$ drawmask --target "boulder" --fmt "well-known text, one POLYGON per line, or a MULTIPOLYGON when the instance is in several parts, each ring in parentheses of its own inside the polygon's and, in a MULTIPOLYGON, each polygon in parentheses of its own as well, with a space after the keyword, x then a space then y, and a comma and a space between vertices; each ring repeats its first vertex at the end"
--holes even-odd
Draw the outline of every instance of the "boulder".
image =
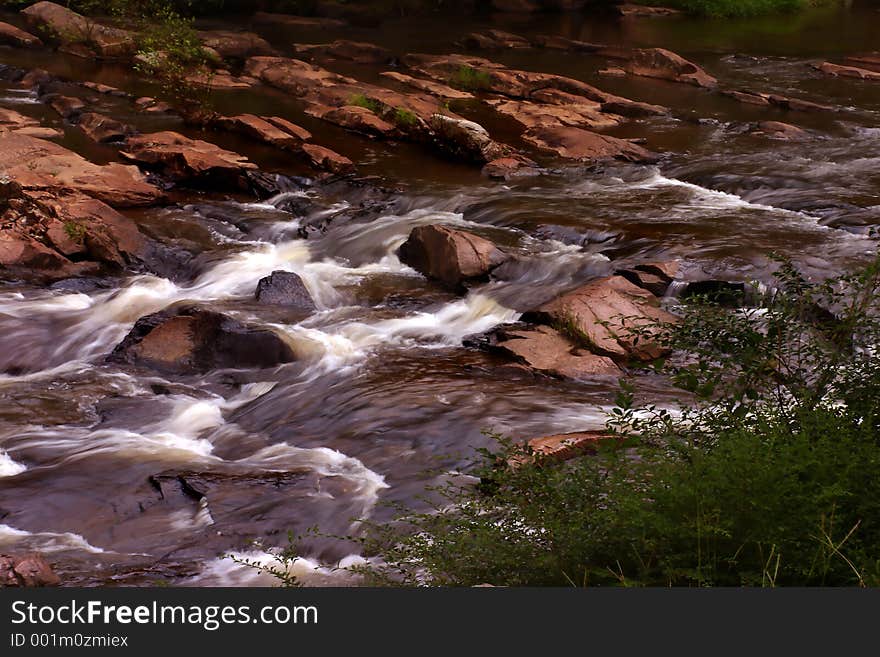
POLYGON ((86 105, 84 101, 79 98, 60 95, 55 95, 48 100, 48 105, 65 119, 71 119, 79 115, 85 109, 86 105))
POLYGON ((134 54, 136 47, 134 34, 126 30, 104 25, 53 2, 42 1, 29 6, 21 12, 29 25, 46 33, 55 41, 59 42, 66 52, 83 57, 96 56, 104 58, 113 58, 126 57, 134 54))
POLYGON ((309 159, 312 165, 338 175, 345 175, 353 172, 355 169, 354 163, 348 158, 328 148, 315 144, 302 144, 302 150, 309 159))
POLYGON ((513 155, 499 158, 498 158, 487 163, 482 170, 482 174, 490 178, 508 180, 517 176, 532 175, 538 173, 538 165, 530 159, 520 155, 513 155))
POLYGON ((39 121, 34 118, 26 116, 14 110, 0 107, 0 131, 19 131, 23 129, 32 128, 39 125, 39 121))
POLYGON ((211 31, 200 31, 198 35, 205 47, 215 52, 223 59, 245 60, 251 56, 272 55, 275 51, 267 41, 253 32, 239 32, 223 30, 215 30, 211 31))
POLYGON ((656 342, 659 332, 658 324, 667 324, 675 321, 675 317, 660 308, 656 298, 652 293, 633 284, 621 276, 611 276, 595 280, 540 307, 523 315, 523 320, 561 327, 594 353, 616 359, 652 360, 668 352, 656 342))
POLYGON ((809 133, 803 129, 787 123, 776 121, 763 121, 754 125, 750 132, 754 135, 765 136, 772 139, 776 139, 788 141, 798 141, 810 138, 809 133))
POLYGON ((270 330, 250 327, 228 316, 213 311, 192 307, 164 311, 143 317, 137 321, 130 332, 108 357, 108 362, 141 365, 163 372, 184 374, 201 373, 220 368, 267 368, 295 360, 295 356, 289 345, 278 335, 270 330))
POLYGON ((62 582, 45 558, 38 554, 27 554, 18 556, 0 555, 0 587, 40 587, 59 586, 62 582))
POLYGON ((619 376, 622 372, 612 359, 605 356, 595 354, 549 326, 522 327, 516 326, 508 327, 502 326, 490 332, 486 337, 486 343, 478 345, 491 351, 498 352, 517 361, 542 374, 563 379, 582 380, 597 376, 619 376))
POLYGON ((133 127, 110 118, 98 113, 92 112, 88 112, 80 114, 77 126, 93 141, 100 143, 122 142, 132 135, 136 132, 133 127))
POLYGON ((37 37, 19 28, 4 22, 0 22, 0 44, 26 48, 43 46, 43 42, 37 37))
POLYGON ((199 184, 232 184, 240 188, 248 188, 244 180, 244 172, 256 169, 256 165, 250 162, 243 156, 205 141, 190 139, 176 132, 166 131, 128 138, 126 149, 121 155, 127 160, 156 169, 175 180, 199 184))
POLYGON ((347 105, 340 107, 329 107, 321 105, 311 105, 306 111, 306 113, 352 131, 371 136, 376 136, 386 138, 393 136, 398 132, 394 125, 382 119, 369 109, 356 105, 347 105))
POLYGON ((854 66, 847 66, 835 64, 827 62, 813 65, 817 70, 828 75, 853 78, 872 81, 880 81, 880 72, 854 66))
POLYGON ((629 141, 569 126, 538 126, 527 131, 522 136, 523 140, 540 150, 563 158, 589 162, 612 159, 641 163, 652 163, 658 160, 657 155, 629 141))
POLYGON ((236 132, 278 148, 293 151, 298 151, 302 144, 304 135, 312 136, 307 132, 295 125, 296 131, 286 130, 279 124, 252 114, 243 114, 238 116, 226 117, 218 117, 213 124, 222 129, 236 132))
POLYGON ((674 82, 684 83, 710 89, 717 87, 717 79, 710 75, 701 67, 673 52, 662 48, 651 48, 649 49, 634 49, 626 54, 626 63, 621 66, 626 72, 632 75, 666 80, 674 82))
POLYGON ((496 50, 501 49, 516 49, 531 48, 532 45, 528 39, 514 34, 494 29, 481 33, 474 32, 469 34, 464 38, 463 42, 466 47, 472 49, 496 50))
POLYGON ((429 278, 436 280, 453 289, 460 289, 467 281, 486 277, 491 271, 505 260, 507 256, 490 241, 471 233, 439 225, 419 226, 412 230, 408 238, 399 249, 400 260, 429 278))
POLYGON ((148 183, 137 167, 118 164, 96 165, 55 143, 15 133, 0 133, 0 170, 27 190, 36 191, 71 190, 91 196, 115 207, 128 207, 150 205, 159 201, 163 196, 161 190, 148 183))
POLYGON ((462 159, 482 164, 496 159, 506 154, 507 149, 502 145, 494 141, 486 130, 477 123, 460 118, 439 114, 435 114, 430 117, 429 125, 434 135, 436 145, 443 151, 462 159))
POLYGON ((679 268, 678 263, 674 261, 672 262, 641 264, 629 269, 617 270, 616 274, 622 276, 635 285, 650 292, 658 297, 664 297, 669 287, 674 280, 679 268))
POLYGON ((369 43, 346 40, 337 40, 328 44, 295 44, 294 48, 297 53, 313 56, 320 56, 347 60, 362 64, 385 64, 393 61, 394 56, 388 49, 369 43))
POLYGON ((315 311, 316 306, 308 290, 299 275, 293 272, 281 271, 274 271, 270 276, 260 279, 254 296, 259 303, 292 307, 309 312, 315 311))

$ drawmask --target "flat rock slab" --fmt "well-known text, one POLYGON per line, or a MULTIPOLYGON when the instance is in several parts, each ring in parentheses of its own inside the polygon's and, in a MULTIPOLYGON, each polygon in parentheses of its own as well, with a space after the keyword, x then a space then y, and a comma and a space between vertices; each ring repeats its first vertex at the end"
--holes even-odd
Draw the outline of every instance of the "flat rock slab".
POLYGON ((564 126, 538 126, 527 131, 522 135, 523 140, 539 150, 562 158, 581 161, 596 161, 613 159, 641 163, 652 163, 660 159, 657 155, 640 146, 628 141, 574 127, 564 126))

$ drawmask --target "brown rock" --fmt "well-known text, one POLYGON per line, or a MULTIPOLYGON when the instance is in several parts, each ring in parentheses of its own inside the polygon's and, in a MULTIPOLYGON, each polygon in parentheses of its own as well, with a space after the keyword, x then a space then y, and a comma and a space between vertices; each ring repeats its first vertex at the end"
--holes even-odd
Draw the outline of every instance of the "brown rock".
POLYGON ((1 133, 0 138, 0 169, 27 190, 35 191, 72 190, 91 196, 115 207, 125 207, 151 205, 163 197, 162 191, 150 184, 136 167, 119 164, 96 165, 55 143, 15 133, 1 133))
POLYGON ((744 104, 749 104, 763 106, 770 106, 770 98, 768 94, 762 94, 748 91, 732 90, 721 90, 720 93, 737 101, 744 104))
POLYGON ((880 81, 880 72, 853 66, 845 66, 826 62, 813 66, 818 70, 828 75, 853 78, 871 81, 880 81))
POLYGON ((111 362, 141 365, 164 372, 190 374, 222 368, 267 368, 295 360, 295 355, 286 342, 273 331, 249 327, 223 314, 198 308, 184 308, 148 315, 138 320, 128 335, 114 350, 107 360, 111 362))
POLYGON ((91 139, 99 143, 122 142, 130 136, 135 133, 135 128, 100 114, 93 112, 87 112, 80 115, 78 122, 79 128, 91 139))
POLYGON ((490 50, 499 49, 520 49, 532 47, 532 44, 525 38, 514 34, 495 29, 491 29, 483 33, 471 33, 466 36, 464 40, 464 45, 469 48, 476 49, 486 49, 490 50))
POLYGON ((774 105, 793 111, 814 112, 832 112, 837 111, 835 107, 808 101, 777 95, 769 95, 769 102, 774 105))
POLYGON ((43 42, 37 37, 19 28, 4 22, 0 22, 0 44, 26 48, 43 46, 43 42))
POLYGON ((215 121, 215 125, 220 128, 236 132, 278 148, 294 151, 298 151, 302 143, 301 132, 295 133, 285 130, 269 120, 250 114, 243 114, 238 116, 228 117, 220 117, 215 121))
POLYGON ((493 179, 501 179, 508 180, 517 176, 524 175, 533 175, 538 172, 538 165, 530 159, 520 155, 513 155, 511 156, 498 158, 487 163, 482 170, 482 174, 493 179))
POLYGON ((466 281, 487 276, 492 269, 504 262, 507 256, 496 247, 492 242, 471 233, 439 225, 428 225, 415 228, 400 248, 399 255, 402 262, 410 266, 427 277, 441 282, 451 288, 459 289, 466 281))
POLYGON ((678 271, 678 263, 674 261, 662 263, 653 263, 638 265, 630 269, 618 270, 616 274, 622 276, 635 285, 650 292, 658 297, 663 297, 674 279, 678 271))
POLYGON ((525 128, 552 126, 572 126, 590 129, 600 129, 614 127, 620 124, 623 120, 620 116, 603 112, 600 104, 583 98, 555 90, 536 92, 535 96, 544 102, 540 104, 527 101, 500 99, 490 99, 485 102, 499 113, 514 119, 525 128), (561 104, 560 96, 568 97, 567 104, 561 104))
POLYGON ((537 47, 559 50, 578 52, 595 52, 604 48, 604 45, 575 40, 556 35, 539 35, 533 39, 533 44, 537 47))
POLYGON ((717 79, 710 75, 699 66, 668 50, 661 48, 637 49, 631 51, 626 63, 622 68, 632 75, 654 78, 684 83, 706 88, 713 88, 717 86, 717 79))
POLYGON ((752 134, 765 136, 774 139, 793 141, 801 140, 809 138, 809 133, 798 127, 787 123, 775 121, 763 121, 758 123, 752 131, 752 134))
POLYGON ((599 431, 584 431, 540 437, 529 440, 527 444, 534 452, 536 456, 547 458, 556 461, 565 461, 589 453, 595 452, 600 441, 609 439, 611 437, 607 432, 599 431))
POLYGON ((584 161, 594 161, 608 159, 617 159, 631 162, 646 163, 657 162, 658 156, 643 148, 628 141, 592 132, 575 127, 535 127, 523 134, 523 140, 541 150, 563 158, 584 161))
POLYGON ((34 127, 39 125, 39 121, 31 117, 26 116, 14 110, 0 107, 0 130, 7 131, 17 131, 26 128, 34 127))
POLYGON ((30 26, 45 30, 57 41, 66 47, 64 51, 80 56, 87 57, 92 55, 107 58, 125 57, 133 54, 136 48, 134 34, 129 31, 104 25, 52 2, 42 1, 29 6, 21 12, 30 26))
POLYGON ((313 166, 329 171, 335 174, 342 175, 351 173, 355 170, 354 163, 348 158, 328 148, 319 145, 306 143, 302 145, 302 150, 309 158, 313 166))
POLYGON ((658 335, 657 323, 670 323, 676 321, 674 316, 658 307, 658 303, 653 294, 634 285, 621 276, 612 276, 593 281, 524 315, 523 320, 564 326, 575 335, 595 353, 615 358, 655 359, 665 354, 666 350, 659 346, 654 338, 658 335), (634 329, 644 330, 646 335, 640 335, 634 329))
POLYGON ((234 76, 227 72, 204 70, 189 75, 185 78, 187 82, 198 87, 202 87, 210 89, 225 90, 249 89, 260 83, 257 79, 249 76, 234 76))
POLYGON ((85 109, 86 105, 82 99, 60 95, 56 95, 48 101, 49 106, 65 119, 69 119, 79 114, 85 109))
POLYGON ((381 72, 382 76, 393 80, 400 83, 441 98, 452 100, 468 100, 474 98, 473 94, 466 92, 457 90, 438 82, 416 78, 411 76, 394 71, 381 72))
POLYGON ((244 60, 252 56, 269 55, 274 54, 274 50, 266 40, 252 32, 239 32, 224 30, 215 30, 211 31, 200 31, 198 34, 204 46, 214 51, 223 59, 229 59, 244 60))
POLYGON ((101 94, 123 97, 129 96, 127 93, 115 87, 100 83, 89 81, 81 82, 81 86, 101 94))
POLYGON ((341 28, 347 25, 346 21, 331 18, 321 17, 310 17, 264 12, 256 12, 252 17, 255 22, 276 25, 282 25, 294 28, 323 29, 341 28))
POLYGON ((498 351, 526 365, 535 371, 554 377, 577 380, 587 379, 596 376, 618 376, 621 372, 620 368, 608 357, 595 354, 580 346, 553 328, 546 326, 538 326, 533 328, 523 329, 509 329, 502 327, 492 332, 490 339, 490 350, 498 351))
POLYGON ((349 130, 367 135, 383 137, 387 138, 397 133, 396 127, 382 119, 367 108, 355 105, 348 105, 333 108, 320 105, 312 105, 307 109, 306 113, 349 130))
POLYGON ((61 581, 46 560, 40 554, 30 554, 21 556, 0 555, 0 587, 44 587, 60 585, 61 581))
POLYGON ((369 43, 346 40, 337 40, 331 43, 311 45, 301 44, 295 44, 294 48, 297 53, 313 56, 321 56, 348 60, 361 64, 385 64, 391 62, 394 58, 392 53, 388 49, 369 43))
POLYGON ((617 11, 621 16, 637 18, 649 17, 662 17, 677 16, 682 14, 681 10, 667 7, 656 7, 637 4, 624 3, 616 7, 617 11))
POLYGON ((312 138, 312 134, 310 132, 286 119, 279 117, 261 117, 276 127, 297 138, 301 141, 308 141, 312 138))
POLYGON ((876 52, 874 53, 860 54, 846 57, 844 60, 847 64, 855 66, 877 72, 880 72, 880 53, 876 52))
POLYGON ((256 165, 250 162, 242 155, 221 148, 208 142, 190 139, 176 132, 166 131, 132 137, 128 140, 126 151, 120 154, 130 161, 158 169, 164 174, 176 180, 199 183, 220 184, 230 183, 243 187, 242 175, 245 171, 256 169, 256 165))
POLYGON ((429 125, 435 136, 436 144, 440 149, 457 157, 482 164, 504 156, 507 150, 504 146, 494 141, 486 130, 477 123, 459 118, 440 114, 436 114, 430 117, 429 125))

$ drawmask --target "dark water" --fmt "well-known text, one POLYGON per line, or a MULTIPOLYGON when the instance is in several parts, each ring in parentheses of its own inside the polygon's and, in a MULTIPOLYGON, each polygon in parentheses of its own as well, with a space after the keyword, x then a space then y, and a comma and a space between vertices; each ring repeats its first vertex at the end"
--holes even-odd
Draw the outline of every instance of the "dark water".
MULTIPOLYGON (((617 135, 642 138, 665 156, 657 167, 570 168, 510 183, 489 182, 470 166, 433 157, 418 145, 390 145, 353 136, 304 116, 299 103, 266 88, 220 95, 220 110, 288 116, 315 133, 317 140, 358 161, 360 171, 400 188, 364 217, 353 211, 362 199, 349 189, 311 187, 262 203, 247 198, 191 194, 175 206, 132 213, 148 235, 194 255, 178 277, 134 276, 88 292, 36 289, 12 283, 0 287, 0 370, 17 374, 0 376, 0 550, 47 550, 67 581, 91 584, 188 584, 260 582, 221 554, 248 551, 253 537, 281 545, 288 530, 347 534, 357 517, 388 518, 387 501, 413 503, 426 486, 461 471, 491 431, 521 438, 600 427, 613 396, 616 381, 562 382, 513 372, 493 357, 461 347, 464 337, 517 318, 521 311, 629 262, 680 258, 685 279, 704 276, 770 282, 772 250, 791 256, 813 277, 827 276, 857 263, 877 250, 869 231, 880 222, 880 83, 826 78, 808 67, 809 62, 880 49, 880 11, 870 3, 758 21, 716 23, 691 19, 619 20, 542 16, 524 23, 510 17, 400 20, 378 28, 308 31, 261 30, 277 48, 341 37, 377 42, 396 51, 449 52, 464 33, 490 26, 525 34, 557 34, 596 42, 669 47, 704 66, 726 86, 779 93, 837 106, 838 112, 811 114, 752 108, 695 88, 639 78, 611 79, 596 75, 608 62, 583 55, 538 50, 485 55, 512 66, 569 75, 622 95, 671 107, 673 116, 634 121, 614 130, 617 135), (281 332, 300 357, 296 363, 268 371, 230 371, 174 379, 102 363, 137 318, 183 300, 201 302, 281 332), (439 290, 397 260, 394 251, 416 225, 438 222, 459 226, 494 239, 522 260, 506 280, 485 284, 460 298, 439 290), (270 313, 248 302, 259 279, 277 268, 300 273, 320 308, 306 320, 270 313), (792 122, 816 133, 807 142, 782 142, 745 134, 742 124, 767 118, 792 122), (318 216, 334 219, 326 233, 303 240, 297 229, 318 216), (198 503, 181 482, 207 492, 208 505, 198 503)), ((2 50, 0 62, 48 69, 67 78, 101 81, 140 95, 157 91, 119 68, 48 54, 2 50)), ((333 563, 356 552, 350 544, 314 537, 301 544, 301 573, 312 583, 345 583, 345 577, 310 566, 333 563)), ((228 135, 202 135, 245 154, 265 168, 296 176, 307 173, 298 162, 228 135)), ((136 115, 126 101, 100 96, 99 109, 147 130, 184 128, 173 118, 136 115)), ((20 91, 0 89, 0 104, 62 127, 55 115, 20 91)), ((115 150, 90 145, 70 127, 61 142, 98 162, 115 160, 115 150)), ((660 379, 641 379, 642 396, 668 403, 672 394, 660 379)), ((378 79, 379 68, 340 64, 332 68, 367 81, 378 79)))

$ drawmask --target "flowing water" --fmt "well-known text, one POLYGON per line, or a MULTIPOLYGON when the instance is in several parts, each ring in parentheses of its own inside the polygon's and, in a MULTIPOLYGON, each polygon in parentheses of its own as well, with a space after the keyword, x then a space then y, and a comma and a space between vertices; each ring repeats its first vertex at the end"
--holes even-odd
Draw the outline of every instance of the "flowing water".
MULTIPOLYGON (((540 51, 487 55, 512 66, 571 75, 624 96, 671 106, 674 115, 628 123, 614 134, 643 138, 664 156, 659 165, 568 169, 506 183, 489 182, 471 167, 434 158, 416 146, 389 147, 304 119, 297 104, 268 89, 223 94, 218 101, 228 110, 285 113, 396 189, 364 214, 354 211, 362 199, 351 189, 291 180, 291 191, 263 201, 196 193, 170 207, 132 213, 148 235, 193 256, 178 272, 37 288, 15 283, 0 285, 0 551, 36 549, 49 553, 65 581, 88 584, 250 584, 267 582, 223 554, 254 554, 250 539, 283 545, 288 531, 344 535, 357 530, 355 518, 389 519, 388 501, 414 505, 426 487, 458 474, 495 432, 521 438, 601 427, 614 393, 616 381, 562 382, 508 369, 496 357, 462 347, 462 338, 517 319, 520 313, 581 283, 630 263, 681 258, 686 276, 770 282, 772 251, 789 255, 812 277, 832 275, 877 252, 869 230, 880 222, 880 83, 823 78, 808 67, 809 61, 880 49, 880 7, 865 2, 844 9, 789 18, 719 24, 689 19, 634 21, 544 16, 527 24, 487 18, 451 25, 420 19, 316 35, 264 31, 276 47, 343 36, 380 43, 397 51, 451 51, 450 43, 468 31, 493 26, 525 34, 552 33, 601 42, 669 47, 703 65, 727 86, 754 88, 836 105, 838 113, 797 115, 751 108, 697 89, 648 79, 605 79, 595 74, 605 64, 588 56, 540 51), (220 371, 203 376, 169 377, 103 360, 139 318, 182 301, 197 302, 280 332, 298 356, 296 362, 273 369, 220 371), (502 279, 474 287, 463 298, 440 290, 401 262, 394 253, 414 227, 432 222, 458 226, 493 239, 518 258, 502 279), (257 280, 278 269, 300 274, 319 308, 306 319, 256 305, 251 301, 257 280), (807 142, 781 142, 744 134, 742 123, 766 119, 790 120, 817 133, 807 142), (178 478, 210 490, 205 503, 188 494, 178 478), (303 238, 301 229, 317 221, 329 227, 303 238)), ((297 574, 313 584, 345 584, 351 580, 331 566, 357 562, 357 545, 316 535, 301 542, 297 574)), ((43 66, 70 78, 103 81, 142 94, 151 88, 120 70, 47 55, 32 56, 0 51, 0 62, 43 66)), ((296 165, 234 137, 213 135, 209 139, 247 154, 264 167, 290 175, 303 173, 296 165)), ((0 88, 0 105, 59 123, 27 93, 0 88)), ((61 142, 100 162, 115 159, 113 150, 87 145, 69 128, 61 142)), ((119 104, 113 114, 147 129, 177 126, 174 119, 139 116, 119 104)), ((673 395, 662 380, 644 377, 640 394, 664 402, 673 395)), ((369 81, 380 69, 340 65, 339 70, 369 81)))

